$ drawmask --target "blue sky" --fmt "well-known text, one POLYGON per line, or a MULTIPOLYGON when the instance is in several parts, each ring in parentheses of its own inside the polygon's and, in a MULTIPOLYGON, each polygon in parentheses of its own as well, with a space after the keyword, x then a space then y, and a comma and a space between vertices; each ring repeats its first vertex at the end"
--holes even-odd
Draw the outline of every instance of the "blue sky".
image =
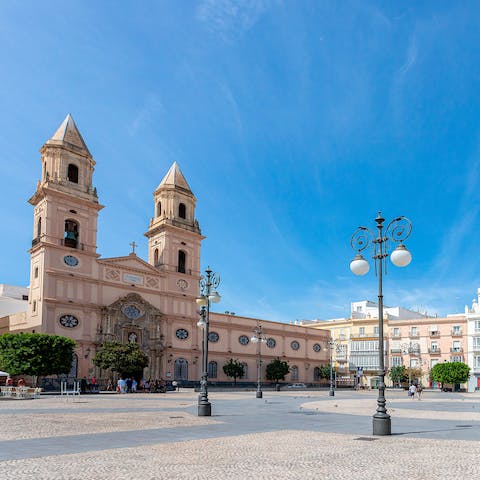
POLYGON ((350 237, 358 225, 372 226, 379 209, 388 220, 401 214, 410 218, 414 228, 407 244, 413 255, 412 264, 406 269, 389 268, 384 284, 385 304, 426 309, 439 315, 462 311, 480 286, 479 226, 480 98, 479 8, 477 2, 413 2, 234 0, 116 2, 3 0, 0 6, 0 176, 2 180, 0 207, 3 230, 0 240, 0 282, 25 286, 29 280, 29 246, 32 235, 32 207, 27 203, 41 174, 39 148, 53 134, 67 113, 71 113, 97 163, 94 181, 104 208, 99 215, 98 250, 104 258, 129 254, 132 239, 140 244, 139 255, 146 259, 146 230, 153 211, 152 193, 173 161, 178 162, 198 200, 197 216, 205 238, 202 249, 202 269, 209 265, 222 276, 220 310, 281 321, 348 316, 350 301, 377 298, 377 281, 372 271, 364 278, 350 274, 350 237))

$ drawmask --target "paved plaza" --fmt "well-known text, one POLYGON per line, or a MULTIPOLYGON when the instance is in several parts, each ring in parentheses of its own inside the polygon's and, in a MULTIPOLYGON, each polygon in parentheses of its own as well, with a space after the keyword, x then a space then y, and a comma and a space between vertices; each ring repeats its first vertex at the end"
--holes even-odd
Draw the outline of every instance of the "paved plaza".
POLYGON ((387 406, 392 417, 392 437, 372 437, 372 416, 376 407, 376 392, 337 391, 334 397, 328 397, 328 391, 264 392, 264 399, 255 399, 255 392, 210 392, 213 417, 197 417, 197 393, 187 390, 167 394, 89 395, 66 399, 59 396, 46 396, 33 400, 1 400, 0 475, 1 480, 17 479, 98 479, 345 479, 471 479, 480 476, 478 461, 480 442, 480 394, 425 392, 421 401, 408 398, 405 391, 387 391, 387 406))

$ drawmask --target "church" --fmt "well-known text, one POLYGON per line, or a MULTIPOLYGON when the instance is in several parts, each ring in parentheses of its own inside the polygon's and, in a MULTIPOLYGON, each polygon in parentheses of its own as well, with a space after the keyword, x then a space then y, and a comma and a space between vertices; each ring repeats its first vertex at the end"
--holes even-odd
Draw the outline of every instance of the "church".
MULTIPOLYGON (((96 350, 104 341, 135 342, 149 356, 149 364, 144 373, 144 378, 168 378, 187 382, 198 381, 201 375, 202 331, 197 325, 199 314, 196 299, 199 294, 201 241, 205 238, 195 217, 196 198, 178 165, 175 161, 153 192, 153 216, 145 233, 148 243, 148 260, 140 259, 133 251, 123 257, 103 258, 97 251, 98 214, 103 207, 92 183, 95 162, 71 115, 68 115, 54 134, 41 148, 41 178, 29 202, 33 207, 33 235, 30 252, 30 282, 27 311, 10 315, 0 332, 39 332, 68 336, 77 342, 70 377, 106 376, 91 363, 96 350)), ((229 381, 221 367, 231 358, 237 359, 245 365, 243 381, 256 382, 258 348, 262 349, 262 372, 268 362, 277 357, 290 363, 290 374, 286 380, 310 383, 318 381, 319 366, 330 362, 329 332, 313 328, 238 316, 230 312, 222 314, 211 312, 210 317, 209 356, 209 376, 212 381, 229 381), (266 339, 263 345, 250 341, 254 331, 260 324, 266 339)))

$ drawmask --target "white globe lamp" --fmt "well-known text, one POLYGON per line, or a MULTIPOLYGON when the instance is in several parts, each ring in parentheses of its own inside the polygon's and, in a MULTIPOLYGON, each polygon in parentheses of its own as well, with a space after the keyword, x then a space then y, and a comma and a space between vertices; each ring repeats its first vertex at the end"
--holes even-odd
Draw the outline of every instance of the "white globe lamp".
POLYGON ((403 267, 408 266, 411 262, 412 256, 408 249, 402 244, 401 244, 391 253, 390 257, 393 264, 399 267, 403 267))
POLYGON ((370 266, 369 264, 364 258, 361 254, 357 254, 350 264, 350 268, 351 270, 355 275, 362 276, 368 273, 370 266))

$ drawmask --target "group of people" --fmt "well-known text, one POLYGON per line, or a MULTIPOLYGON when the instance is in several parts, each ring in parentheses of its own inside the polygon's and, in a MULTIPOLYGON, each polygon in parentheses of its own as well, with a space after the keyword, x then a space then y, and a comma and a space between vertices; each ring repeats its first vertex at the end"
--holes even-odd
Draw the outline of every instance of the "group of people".
MULTIPOLYGON (((12 377, 8 376, 5 384, 7 386, 14 386, 14 381, 12 377)), ((22 378, 20 378, 17 382, 17 387, 22 387, 26 386, 26 383, 24 379, 22 378)))
MULTIPOLYGON (((135 378, 131 377, 129 377, 126 379, 120 378, 117 382, 117 392, 122 394, 129 393, 136 393, 137 391, 138 383, 135 378)), ((108 389, 108 384, 107 386, 107 391, 108 389)))
POLYGON ((418 400, 421 400, 421 396, 422 394, 423 388, 421 384, 415 385, 417 384, 412 383, 409 388, 409 395, 412 399, 413 400, 417 395, 418 400))
MULTIPOLYGON (((119 393, 136 393, 137 391, 141 391, 145 393, 164 393, 167 391, 166 382, 163 378, 155 379, 147 379, 149 380, 142 379, 138 383, 134 377, 130 377, 125 379, 121 378, 117 381, 116 391, 119 393)), ((107 391, 113 391, 113 383, 111 379, 107 382, 107 391)), ((177 382, 172 380, 172 385, 176 391, 177 388, 177 382)))

